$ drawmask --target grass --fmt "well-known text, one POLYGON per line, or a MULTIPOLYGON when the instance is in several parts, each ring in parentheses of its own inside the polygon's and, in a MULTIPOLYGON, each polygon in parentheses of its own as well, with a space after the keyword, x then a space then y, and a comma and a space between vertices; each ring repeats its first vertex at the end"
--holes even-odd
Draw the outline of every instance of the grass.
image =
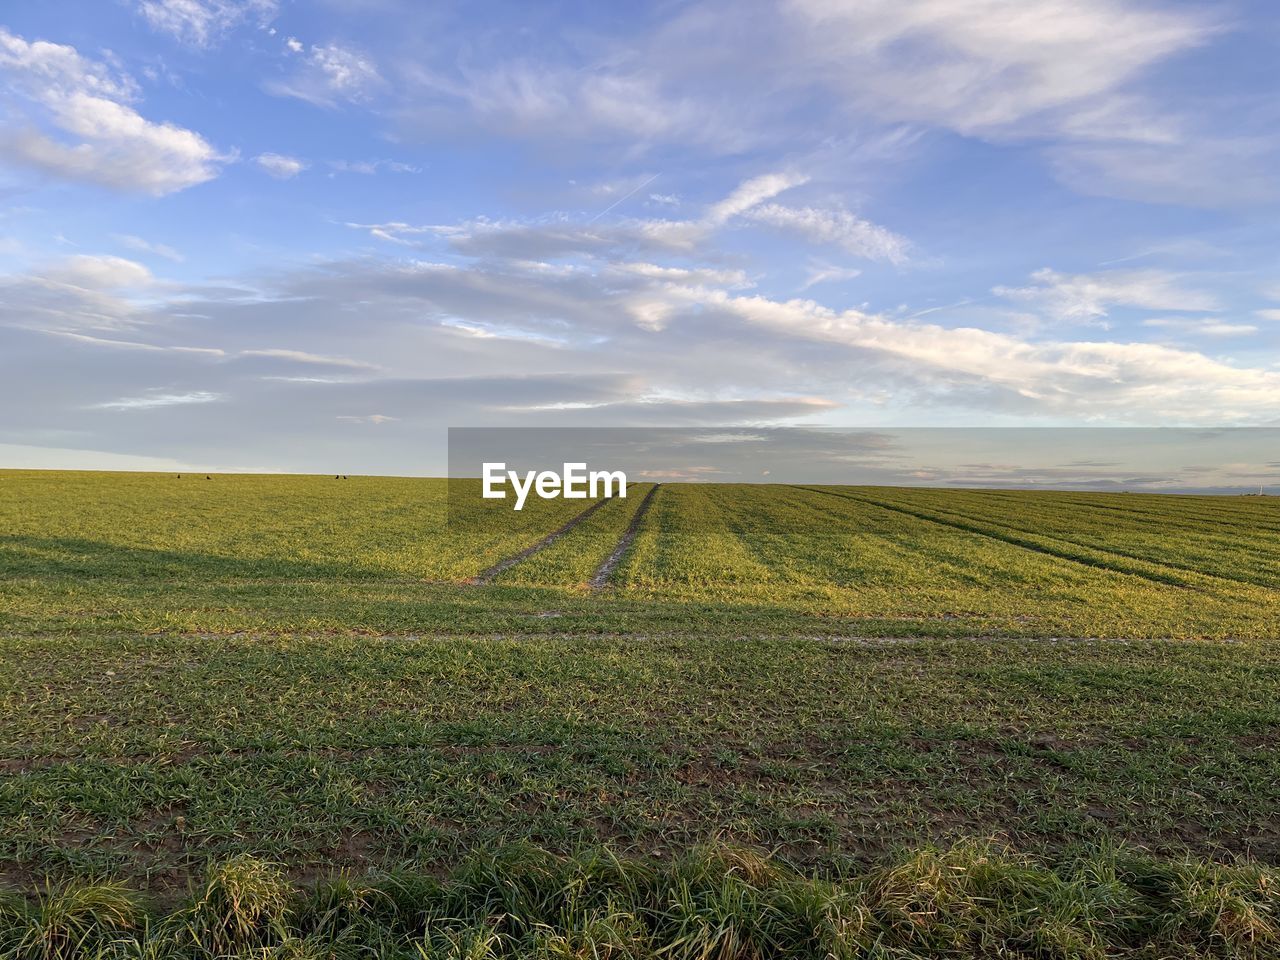
POLYGON ((1276 638, 1280 618, 1280 578, 1274 570, 1280 539, 1266 527, 1280 516, 1276 501, 1265 498, 1217 498, 1223 519, 1201 518, 1206 498, 1095 495, 1082 505, 1064 506, 1067 495, 1030 495, 874 488, 807 489, 722 485, 672 487, 655 505, 653 516, 622 574, 635 595, 658 601, 675 597, 737 605, 777 606, 846 621, 908 621, 924 631, 941 621, 961 624, 968 633, 1126 637, 1195 636, 1276 638), (1147 507, 1151 518, 1122 524, 1096 515, 1107 507, 1134 501, 1147 507), (1010 527, 1010 495, 1022 527, 1010 527), (1042 501, 1052 520, 1037 528, 1042 501))
POLYGON ((60 960, 74 958, 402 958, 599 957, 637 958, 899 958, 1119 958, 1270 957, 1280 948, 1280 877, 1263 870, 1156 861, 1127 851, 1096 850, 1055 867, 988 846, 968 844, 947 850, 927 850, 873 870, 829 880, 806 877, 755 851, 718 845, 697 848, 661 866, 590 849, 565 858, 521 847, 473 858, 444 878, 404 873, 358 878, 338 876, 306 891, 293 888, 276 865, 243 857, 212 867, 202 887, 169 911, 144 911, 117 885, 86 885, 50 891, 31 905, 17 904, 0 917, 0 956, 10 960, 60 960))
POLYGON ((159 889, 180 886, 208 860, 250 853, 289 864, 297 878, 331 866, 447 865, 472 849, 526 840, 561 852, 604 840, 623 850, 661 856, 717 836, 776 849, 793 862, 822 870, 869 862, 922 842, 996 836, 1024 851, 1055 857, 1083 842, 1121 839, 1157 852, 1278 862, 1280 669, 1268 644, 934 641, 927 643, 865 643, 799 638, 513 636, 509 637, 253 637, 140 636, 8 639, 0 668, 0 862, 19 887, 48 876, 125 876, 159 889))
POLYGON ((199 632, 643 632, 697 629, 720 634, 813 632, 871 635, 1280 638, 1279 508, 1274 498, 1223 498, 752 486, 665 485, 608 590, 592 596, 585 585, 626 528, 644 493, 607 505, 547 549, 506 570, 482 592, 466 585, 468 579, 535 542, 583 509, 583 501, 537 501, 502 522, 449 524, 446 482, 416 479, 234 476, 203 477, 6 471, 0 478, 0 572, 8 584, 0 608, 0 630, 16 633, 156 631, 199 632))
POLYGON ((130 956, 718 956, 1198 956, 1275 956, 1274 869, 1280 862, 1280 659, 1275 562, 1280 513, 1272 499, 911 490, 663 485, 605 590, 586 586, 628 527, 642 497, 607 504, 554 543, 479 587, 465 581, 558 528, 584 507, 556 502, 490 531, 447 526, 442 481, 2 472, 0 492, 0 883, 24 894, 0 901, 0 957, 130 956), (532 872, 540 879, 535 903, 505 904, 532 872), (749 871, 722 846, 773 851, 749 871))
POLYGON ((582 588, 609 556, 622 537, 650 488, 651 484, 635 484, 630 487, 626 500, 614 500, 574 529, 572 535, 557 541, 545 550, 504 572, 497 582, 506 585, 582 588))

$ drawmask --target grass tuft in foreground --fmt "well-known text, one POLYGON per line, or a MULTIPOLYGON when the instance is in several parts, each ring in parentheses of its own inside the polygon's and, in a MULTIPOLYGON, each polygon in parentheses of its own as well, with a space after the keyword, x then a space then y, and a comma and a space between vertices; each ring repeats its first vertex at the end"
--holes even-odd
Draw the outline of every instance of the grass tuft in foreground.
POLYGON ((1280 877, 1258 867, 1158 860, 1126 851, 1097 850, 1056 866, 984 844, 964 844, 946 850, 926 849, 882 868, 835 882, 809 878, 751 850, 704 846, 667 865, 618 857, 604 849, 561 858, 524 845, 474 857, 446 879, 403 873, 361 878, 339 876, 306 893, 290 887, 274 865, 241 856, 215 867, 188 902, 166 915, 147 912, 122 888, 108 884, 51 889, 33 902, 0 900, 0 956, 8 960, 58 960, 74 958, 418 958, 663 958, 735 960, 774 957, 825 958, 1262 958, 1280 955, 1280 877))

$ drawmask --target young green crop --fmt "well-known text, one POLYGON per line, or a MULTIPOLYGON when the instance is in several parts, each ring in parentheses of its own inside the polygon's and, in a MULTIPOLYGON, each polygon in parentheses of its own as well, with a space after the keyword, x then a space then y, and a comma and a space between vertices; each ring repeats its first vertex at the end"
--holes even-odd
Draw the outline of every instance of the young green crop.
POLYGON ((783 849, 791 859, 829 869, 930 840, 999 835, 1019 849, 1055 856, 1086 840, 1124 839, 1167 854, 1242 855, 1280 864, 1280 848, 1268 826, 1280 813, 1280 752, 1273 748, 1280 717, 1280 667, 1267 643, 966 641, 862 642, 805 638, 710 637, 696 632, 680 636, 515 635, 499 637, 153 636, 5 638, 0 648, 0 864, 27 877, 127 875, 161 886, 200 868, 206 858, 252 853, 288 864, 299 875, 321 867, 448 863, 468 850, 523 839, 562 850, 602 840, 647 852, 673 850, 716 835, 783 849))
MULTIPOLYGON (((480 585, 467 582, 499 561, 516 557, 586 509, 581 502, 533 502, 518 516, 449 525, 443 480, 9 473, 0 485, 0 880, 118 876, 163 893, 202 873, 207 862, 253 855, 281 862, 295 881, 338 866, 442 868, 473 850, 523 840, 564 852, 601 841, 660 858, 713 836, 764 845, 811 869, 834 872, 930 841, 989 835, 1056 862, 1081 842, 1127 841, 1166 855, 1280 861, 1276 842, 1280 615, 1267 566, 1277 513, 1269 498, 1189 498, 853 488, 663 484, 606 590, 582 589, 629 529, 643 493, 603 505, 561 537, 480 585)), ((248 936, 212 926, 199 928, 201 942, 248 936)))
POLYGON ((859 488, 805 489, 781 486, 668 484, 654 501, 608 590, 587 597, 581 588, 618 544, 644 492, 604 506, 554 543, 502 571, 479 596, 467 581, 533 545, 585 509, 582 501, 532 500, 522 513, 469 514, 465 499, 450 524, 446 481, 363 478, 85 474, 9 472, 0 481, 0 573, 7 577, 0 618, 12 630, 313 630, 666 629, 671 623, 708 629, 802 630, 1047 635, 1280 637, 1280 614, 1274 580, 1277 511, 1271 498, 1202 498, 859 488), (535 623, 548 611, 556 623, 535 623))
POLYGON ((504 585, 584 587, 599 569, 621 540, 652 484, 638 483, 629 485, 626 498, 612 500, 585 520, 568 535, 556 541, 527 560, 510 568, 498 577, 495 582, 504 585))
POLYGON ((4 471, 0 483, 0 575, 113 577, 132 580, 173 578, 302 581, 319 579, 461 581, 532 542, 583 508, 580 501, 531 500, 525 510, 471 520, 449 517, 448 485, 461 482, 438 479, 245 475, 178 475, 4 471))

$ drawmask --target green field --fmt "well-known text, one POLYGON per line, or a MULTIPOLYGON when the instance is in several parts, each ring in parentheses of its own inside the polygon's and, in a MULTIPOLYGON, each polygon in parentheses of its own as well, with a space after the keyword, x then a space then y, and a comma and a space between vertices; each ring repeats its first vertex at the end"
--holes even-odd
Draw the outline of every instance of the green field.
MULTIPOLYGON (((1165 876, 1186 902, 1160 927, 1170 946, 1144 956, 1276 956, 1280 853, 1280 500, 1266 498, 829 487, 663 485, 635 522, 646 486, 601 507, 554 542, 479 584, 475 580, 583 512, 583 502, 539 502, 492 530, 446 525, 446 482, 419 479, 4 472, 0 479, 0 883, 26 892, 45 883, 115 877, 171 906, 240 854, 280 864, 278 884, 309 887, 333 871, 412 870, 423 884, 477 855, 523 841, 560 856, 603 845, 639 871, 697 871, 681 856, 698 843, 770 850, 778 860, 744 896, 781 925, 775 897, 817 896, 813 884, 841 878, 870 908, 866 943, 906 944, 881 956, 1106 956, 1123 954, 972 945, 983 910, 1025 894, 1038 911, 1051 887, 1068 914, 1165 876), (893 864, 913 865, 906 902, 964 873, 964 895, 919 910, 965 941, 951 954, 902 940, 882 895, 893 864), (964 868, 918 859, 925 844, 958 849, 964 868), (634 539, 604 583, 590 583, 631 527, 634 539), (1206 916, 1189 922, 1194 886, 1206 916), (1227 876, 1211 863, 1253 864, 1227 876)), ((645 949, 593 952, 561 944, 547 956, 646 955, 670 933, 668 956, 766 957, 792 934, 701 952, 644 912, 647 894, 628 887, 614 906, 644 925, 645 949)), ((508 893, 521 868, 566 878, 586 862, 528 858, 485 875, 508 893)), ((470 919, 456 929, 474 935, 493 920, 446 884, 433 894, 470 919)), ((1133 950, 1155 930, 1130 917, 1133 950)), ((440 944, 388 956, 452 955, 440 944)), ((535 949, 499 925, 500 943, 535 949)), ((601 889, 635 878, 618 867, 601 889)), ((454 890, 481 896, 471 873, 454 890)))
POLYGON ((0 575, 7 581, 0 627, 19 634, 134 632, 225 633, 244 632, 630 632, 698 629, 713 632, 1052 637, 1280 639, 1280 501, 1274 498, 953 491, 881 488, 805 488, 759 485, 666 485, 658 492, 633 544, 604 590, 588 591, 587 582, 619 541, 648 488, 604 506, 564 537, 478 588, 470 580, 582 512, 582 501, 534 501, 502 523, 448 524, 445 480, 261 476, 177 476, 0 471, 0 575))

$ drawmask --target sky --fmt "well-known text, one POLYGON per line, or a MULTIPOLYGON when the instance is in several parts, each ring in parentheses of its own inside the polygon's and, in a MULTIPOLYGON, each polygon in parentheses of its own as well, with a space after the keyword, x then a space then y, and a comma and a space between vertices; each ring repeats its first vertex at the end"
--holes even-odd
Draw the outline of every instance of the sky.
MULTIPOLYGON (((1220 427, 1280 425, 1280 10, 1268 0, 821 0, 601 3, 425 3, 409 0, 8 0, 0 9, 0 466, 444 474, 447 427, 1220 427)), ((1254 477, 1280 454, 1261 448, 1240 470, 1254 477)))
MULTIPOLYGON (((460 517, 485 523, 508 516, 513 503, 494 503, 495 511, 473 511, 480 487, 474 478, 518 476, 524 485, 531 472, 544 470, 565 478, 569 464, 584 464, 573 475, 600 469, 623 472, 629 483, 706 482, 858 485, 1233 495, 1280 492, 1280 427, 1207 428, 1079 427, 959 427, 857 428, 764 426, 748 427, 520 427, 449 428, 448 433, 448 476, 468 481, 450 487, 450 500, 463 506, 460 517)), ((704 519, 713 526, 758 521, 774 528, 795 522, 807 528, 825 521, 818 513, 779 518, 774 512, 743 515, 714 512, 704 519)))

